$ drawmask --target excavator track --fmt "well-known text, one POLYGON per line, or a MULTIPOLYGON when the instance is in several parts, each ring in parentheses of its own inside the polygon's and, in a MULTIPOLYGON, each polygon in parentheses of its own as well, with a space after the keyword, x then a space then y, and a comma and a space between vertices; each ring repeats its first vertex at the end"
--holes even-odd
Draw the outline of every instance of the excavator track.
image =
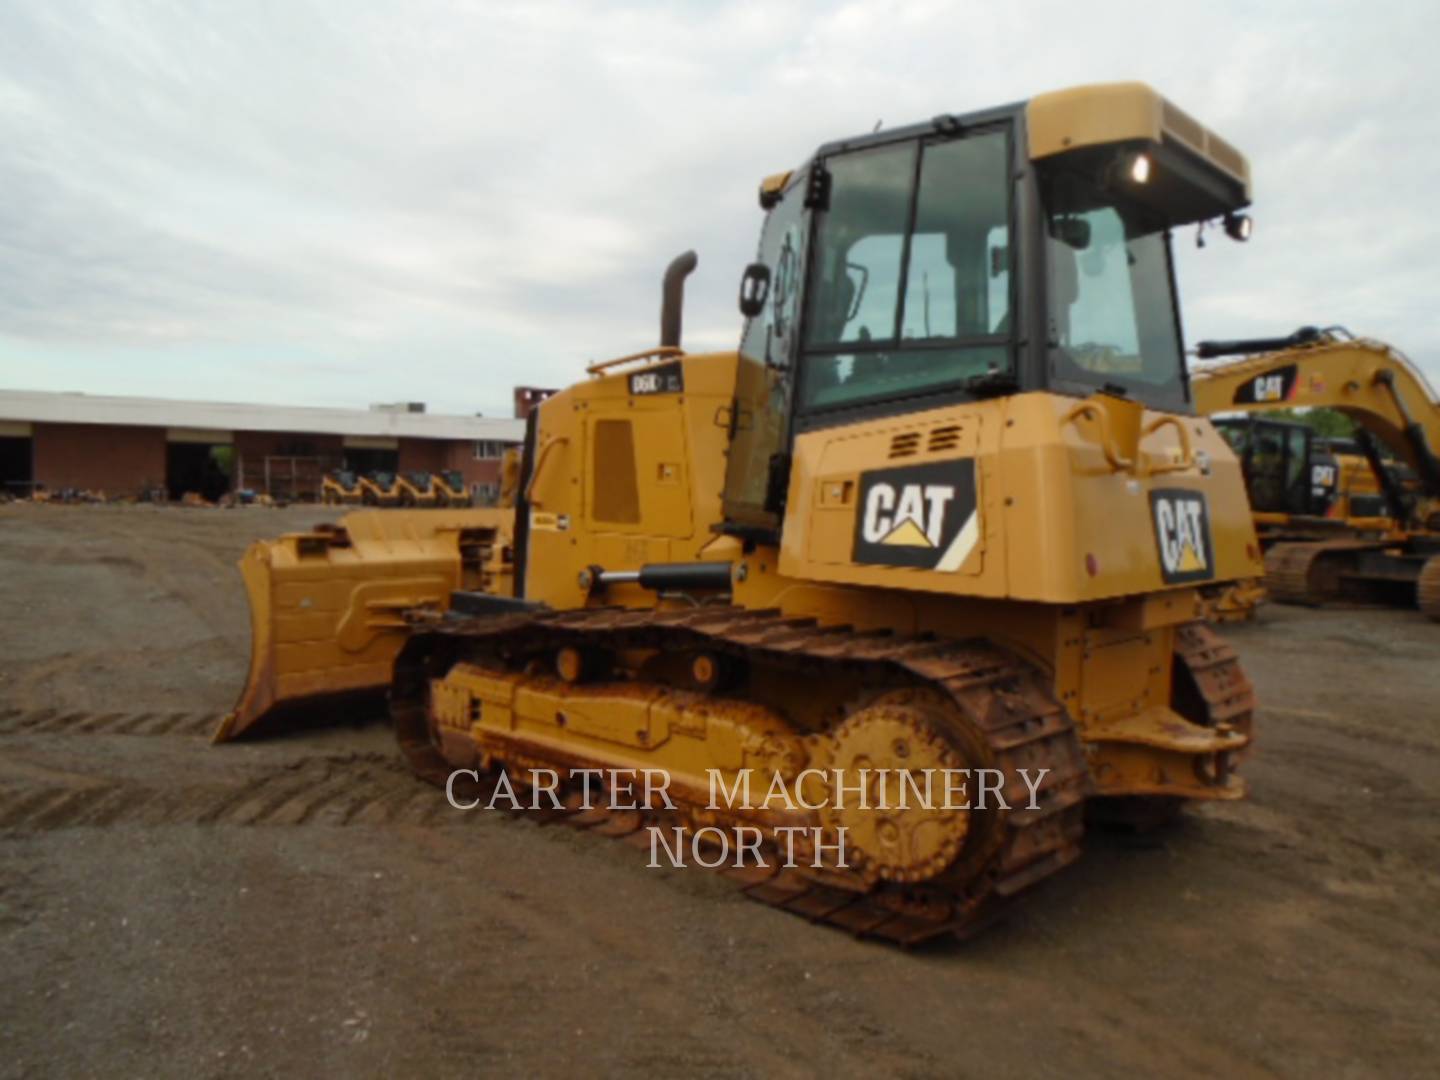
POLYGON ((1272 546, 1265 555, 1265 586, 1272 600, 1283 604, 1314 606, 1341 599, 1343 595, 1341 576, 1346 555, 1374 548, 1374 544, 1342 540, 1329 541, 1285 543, 1272 546))
POLYGON ((1440 556, 1433 556, 1425 562, 1417 581, 1417 604, 1421 612, 1434 621, 1440 621, 1440 556))
MULTIPOLYGON (((435 747, 428 707, 429 681, 463 659, 507 657, 512 670, 564 646, 584 646, 611 650, 660 649, 677 652, 698 649, 742 663, 765 663, 800 681, 857 676, 896 699, 926 695, 949 704, 968 728, 965 737, 982 741, 987 766, 1002 769, 1008 810, 986 809, 961 855, 937 876, 920 885, 879 880, 863 890, 819 871, 769 865, 720 868, 749 898, 858 935, 911 945, 948 933, 965 937, 991 922, 1019 895, 1075 860, 1080 852, 1083 807, 1090 787, 1083 751, 1073 723, 1036 670, 988 644, 856 631, 762 611, 725 606, 673 611, 597 608, 437 621, 417 630, 397 660, 390 704, 401 748, 418 776, 443 786, 454 768, 435 747), (1048 769, 1032 807, 1017 770, 1048 769)), ((540 811, 549 818, 608 836, 627 837, 649 847, 645 826, 693 825, 684 802, 675 810, 608 811, 604 809, 540 811)), ((574 762, 553 762, 563 775, 574 762)), ((481 782, 493 785, 498 776, 492 771, 481 782)))

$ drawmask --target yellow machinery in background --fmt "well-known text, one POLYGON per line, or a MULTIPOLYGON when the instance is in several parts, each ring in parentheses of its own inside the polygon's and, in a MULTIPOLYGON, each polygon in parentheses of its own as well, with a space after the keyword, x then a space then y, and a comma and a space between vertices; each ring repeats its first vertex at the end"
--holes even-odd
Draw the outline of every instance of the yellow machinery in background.
POLYGON ((1286 338, 1230 342, 1201 342, 1196 352, 1203 359, 1246 353, 1243 358, 1194 371, 1191 379, 1197 408, 1230 435, 1245 468, 1260 539, 1266 550, 1266 590, 1279 602, 1307 604, 1344 600, 1417 606, 1432 619, 1440 620, 1440 525, 1440 403, 1421 372, 1395 348, 1369 339, 1351 339, 1339 331, 1305 328, 1286 338), (1254 415, 1278 407, 1326 407, 1343 413, 1355 423, 1359 454, 1335 452, 1303 424, 1254 415))
POLYGON ((362 503, 362 492, 358 478, 353 472, 345 470, 334 470, 323 475, 319 502, 329 505, 353 505, 362 503))
POLYGON ((363 474, 359 477, 362 504, 369 506, 399 506, 401 501, 401 487, 396 474, 382 471, 363 474))
POLYGON ((399 496, 399 505, 414 508, 431 508, 442 505, 441 495, 436 485, 433 474, 423 471, 399 472, 396 478, 396 486, 399 496))
POLYGON ((751 897, 859 934, 907 943, 975 929, 1079 856, 1085 807, 1135 821, 1164 817, 1189 800, 1236 800, 1246 789, 1236 770, 1250 743, 1253 693, 1233 651, 1199 620, 1199 587, 1258 576, 1262 567, 1238 461, 1188 396, 1169 243, 1172 228, 1219 218, 1233 237, 1247 235, 1248 167, 1242 154, 1146 86, 1130 83, 1086 87, 827 144, 801 166, 763 181, 760 251, 740 283, 745 326, 739 351, 690 355, 680 348, 681 293, 693 252, 666 271, 659 347, 589 367, 589 378, 546 400, 531 414, 510 509, 355 513, 335 526, 255 545, 241 562, 255 625, 249 682, 219 741, 351 693, 386 690, 401 747, 419 775, 443 784, 456 768, 525 788, 555 770, 564 820, 615 836, 655 826, 691 837, 753 828, 761 858, 726 870, 751 897), (844 798, 880 773, 953 775, 990 776, 1002 798, 867 804, 844 798), (635 769, 664 773, 668 792, 577 812, 581 778, 635 769), (762 801, 713 805, 712 783, 731 791, 752 775, 762 801))
POLYGON ((452 507, 469 507, 472 503, 472 499, 468 491, 462 474, 457 470, 447 470, 431 475, 432 486, 437 496, 440 505, 452 507))

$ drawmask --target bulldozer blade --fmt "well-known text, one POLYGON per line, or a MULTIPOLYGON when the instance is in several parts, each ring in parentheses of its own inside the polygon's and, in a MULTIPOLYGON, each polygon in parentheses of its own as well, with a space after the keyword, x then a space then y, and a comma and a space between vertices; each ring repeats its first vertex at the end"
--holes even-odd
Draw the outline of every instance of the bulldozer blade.
POLYGON ((393 660, 410 632, 409 611, 447 611, 452 591, 463 589, 512 595, 512 509, 428 509, 424 510, 369 510, 348 514, 337 523, 252 544, 239 563, 251 618, 251 653, 247 681, 233 711, 224 716, 211 741, 223 742, 250 731, 277 730, 299 719, 348 710, 352 716, 358 702, 378 700, 390 682, 393 660))

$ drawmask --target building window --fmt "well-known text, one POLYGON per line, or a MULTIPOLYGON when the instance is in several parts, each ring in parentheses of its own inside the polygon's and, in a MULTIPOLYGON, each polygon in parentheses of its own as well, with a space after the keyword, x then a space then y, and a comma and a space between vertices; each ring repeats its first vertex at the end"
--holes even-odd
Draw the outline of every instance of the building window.
POLYGON ((493 505, 498 501, 499 493, 499 485, 495 483, 486 483, 476 482, 471 485, 472 498, 477 505, 488 506, 493 505))
POLYGON ((478 461, 499 460, 506 449, 514 444, 498 440, 479 440, 474 443, 474 458, 478 461))

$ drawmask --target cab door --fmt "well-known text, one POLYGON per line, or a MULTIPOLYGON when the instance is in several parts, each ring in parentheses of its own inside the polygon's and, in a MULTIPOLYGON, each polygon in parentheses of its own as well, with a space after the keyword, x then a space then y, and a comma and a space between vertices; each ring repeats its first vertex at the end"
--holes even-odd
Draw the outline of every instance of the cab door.
POLYGON ((809 171, 802 169, 789 177, 766 218, 757 260, 769 270, 769 289, 761 312, 747 321, 741 345, 735 397, 730 418, 732 437, 727 463, 723 500, 724 517, 731 529, 778 530, 780 504, 784 496, 795 358, 800 335, 801 297, 804 280, 810 215, 805 205, 809 171))

